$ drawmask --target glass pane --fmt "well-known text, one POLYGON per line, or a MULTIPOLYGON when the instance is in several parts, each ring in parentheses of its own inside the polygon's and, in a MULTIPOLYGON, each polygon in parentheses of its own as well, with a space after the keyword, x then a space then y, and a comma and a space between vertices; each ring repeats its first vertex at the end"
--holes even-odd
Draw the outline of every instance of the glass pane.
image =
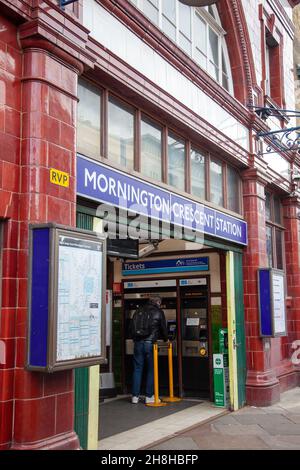
POLYGON ((274 197, 274 218, 275 223, 281 224, 282 223, 281 212, 281 203, 280 198, 276 197, 274 197))
POLYGON ((78 94, 79 102, 77 108, 77 150, 78 152, 90 157, 99 158, 100 154, 100 120, 101 112, 100 108, 101 102, 101 94, 98 89, 89 84, 90 83, 80 81, 78 84, 78 94))
POLYGON ((145 14, 151 21, 157 25, 158 25, 159 16, 158 9, 158 0, 154 0, 150 1, 148 0, 144 0, 143 3, 142 9, 145 14))
POLYGON ((180 190, 184 191, 185 187, 185 142, 176 138, 169 134, 168 139, 168 180, 169 184, 175 187, 180 190))
POLYGON ((214 11, 212 6, 209 6, 208 9, 209 14, 214 18, 215 18, 215 16, 214 11))
POLYGON ((108 158, 118 164, 125 166, 130 169, 133 169, 134 163, 134 113, 131 111, 124 105, 110 96, 108 108, 108 158))
POLYGON ((196 12, 194 15, 194 29, 193 38, 195 46, 195 48, 199 49, 206 57, 207 53, 207 43, 206 30, 207 26, 205 22, 200 17, 196 12))
POLYGON ((224 206, 223 189, 223 176, 222 163, 216 160, 211 159, 210 164, 210 201, 220 206, 224 206))
POLYGON ((161 181, 162 177, 162 132, 161 128, 150 123, 146 120, 141 120, 141 173, 149 177, 158 181, 161 181))
POLYGON ((179 44, 185 52, 189 55, 191 55, 192 49, 191 41, 185 37, 182 33, 180 33, 179 38, 179 44))
POLYGON ((222 76, 222 85, 228 92, 229 90, 229 81, 227 76, 223 73, 222 76))
POLYGON ((182 33, 189 39, 191 39, 191 11, 192 11, 191 7, 185 5, 181 3, 179 3, 179 28, 182 33))
POLYGON ((164 33, 173 40, 175 41, 176 39, 176 27, 171 23, 164 17, 162 19, 162 28, 164 33))
POLYGON ((215 80, 219 81, 219 69, 211 62, 209 62, 209 67, 208 71, 212 76, 215 80))
POLYGON ((227 169, 227 196, 228 202, 227 200, 228 209, 238 213, 240 210, 240 188, 239 183, 240 179, 238 174, 237 171, 232 168, 228 166, 227 169))
POLYGON ((282 241, 283 233, 281 230, 276 230, 276 251, 277 265, 277 269, 283 269, 283 245, 282 241))
POLYGON ((268 263, 268 265, 271 269, 273 266, 273 253, 272 232, 272 228, 268 226, 266 226, 266 244, 268 263))
POLYGON ((167 17, 171 22, 175 24, 176 20, 176 4, 175 0, 163 0, 162 3, 162 11, 163 15, 167 17))
POLYGON ((207 68, 207 59, 205 55, 197 48, 194 51, 194 58, 197 63, 203 68, 206 70, 207 68))
POLYGON ((217 34, 210 28, 209 29, 209 57, 212 62, 218 67, 219 67, 219 62, 218 43, 219 39, 217 34))
POLYGON ((265 214, 266 220, 271 220, 271 197, 270 193, 265 193, 265 214))
POLYGON ((227 64, 226 65, 225 55, 223 49, 222 50, 222 72, 226 75, 228 75, 227 64))
POLYGON ((200 198, 205 199, 206 194, 205 193, 205 156, 196 150, 192 149, 191 152, 191 193, 196 196, 200 198))

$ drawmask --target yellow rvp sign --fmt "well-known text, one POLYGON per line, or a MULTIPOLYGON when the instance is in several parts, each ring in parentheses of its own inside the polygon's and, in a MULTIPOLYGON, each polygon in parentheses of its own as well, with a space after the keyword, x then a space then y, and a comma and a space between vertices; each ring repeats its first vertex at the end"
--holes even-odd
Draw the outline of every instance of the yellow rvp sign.
POLYGON ((69 174, 56 169, 51 168, 50 171, 50 182, 64 187, 69 187, 69 178, 70 178, 69 174))

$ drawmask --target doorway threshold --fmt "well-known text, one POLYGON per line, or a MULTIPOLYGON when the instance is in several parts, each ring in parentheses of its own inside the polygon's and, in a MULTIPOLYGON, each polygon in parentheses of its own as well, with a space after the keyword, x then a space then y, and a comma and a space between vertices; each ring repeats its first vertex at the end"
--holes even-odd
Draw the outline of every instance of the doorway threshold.
POLYGON ((144 449, 176 435, 176 434, 207 422, 222 415, 229 413, 228 409, 218 408, 211 402, 185 399, 180 403, 169 405, 163 408, 151 408, 147 407, 142 403, 135 405, 131 404, 128 397, 116 400, 101 404, 100 409, 100 422, 104 426, 110 421, 114 421, 114 414, 118 415, 118 424, 122 428, 121 421, 127 419, 127 427, 132 423, 132 427, 122 432, 117 432, 107 437, 100 438, 98 445, 98 450, 135 450, 144 449), (146 424, 136 425, 137 422, 143 422, 146 424))

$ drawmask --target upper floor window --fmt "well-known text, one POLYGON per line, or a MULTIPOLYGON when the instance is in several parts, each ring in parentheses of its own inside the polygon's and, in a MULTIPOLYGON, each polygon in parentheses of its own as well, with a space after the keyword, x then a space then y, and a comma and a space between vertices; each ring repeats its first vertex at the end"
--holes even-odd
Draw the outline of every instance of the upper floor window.
POLYGON ((162 128, 152 121, 146 117, 142 117, 141 122, 141 173, 146 176, 154 180, 158 181, 162 181, 162 128))
POLYGON ((118 164, 126 167, 133 170, 134 164, 134 125, 135 118, 133 109, 113 97, 109 97, 108 106, 108 158, 112 161, 118 164))
MULTIPOLYGON (((201 200, 205 200, 234 212, 241 213, 242 209, 241 194, 241 182, 239 172, 224 161, 215 157, 182 135, 164 123, 155 120, 155 116, 149 117, 145 112, 115 96, 105 89, 100 90, 93 84, 87 81, 80 80, 78 91, 79 98, 77 128, 77 151, 85 156, 97 159, 106 159, 108 164, 120 166, 125 170, 140 172, 143 176, 150 179, 154 182, 162 182, 171 186, 176 190, 188 192, 201 200)), ((281 211, 279 203, 275 197, 272 208, 276 224, 280 224, 281 211)), ((268 198, 266 204, 266 212, 268 207, 268 198)))
POLYGON ((100 158, 100 132, 101 118, 100 120, 101 112, 101 92, 95 87, 88 82, 84 82, 80 80, 78 84, 78 97, 79 101, 77 109, 77 152, 96 158, 100 158))
POLYGON ((223 30, 216 6, 197 8, 187 6, 176 0, 131 0, 152 22, 162 29, 165 34, 176 43, 205 70, 226 89, 233 94, 233 88, 230 64, 225 38, 225 31, 223 30))
POLYGON ((172 134, 168 134, 168 182, 170 185, 175 187, 179 190, 184 191, 185 189, 185 143, 183 140, 179 139, 172 134))
POLYGON ((284 230, 282 224, 282 206, 280 198, 277 196, 266 191, 265 196, 265 206, 266 228, 266 244, 268 264, 270 268, 284 269, 284 230))

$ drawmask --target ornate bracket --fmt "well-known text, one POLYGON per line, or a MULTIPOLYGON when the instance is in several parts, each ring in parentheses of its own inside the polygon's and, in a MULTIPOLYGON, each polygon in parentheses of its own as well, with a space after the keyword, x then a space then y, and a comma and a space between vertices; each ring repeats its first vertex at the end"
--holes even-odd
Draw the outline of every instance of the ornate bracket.
MULTIPOLYGON (((285 152, 293 151, 300 154, 300 126, 295 127, 285 128, 268 132, 257 132, 257 139, 268 137, 269 139, 266 149, 259 152, 260 155, 276 153, 276 151, 285 152)), ((281 120, 283 119, 288 120, 293 117, 297 117, 300 118, 300 111, 294 110, 281 109, 270 107, 266 107, 250 106, 261 119, 265 121, 271 117, 275 117, 281 120)))

